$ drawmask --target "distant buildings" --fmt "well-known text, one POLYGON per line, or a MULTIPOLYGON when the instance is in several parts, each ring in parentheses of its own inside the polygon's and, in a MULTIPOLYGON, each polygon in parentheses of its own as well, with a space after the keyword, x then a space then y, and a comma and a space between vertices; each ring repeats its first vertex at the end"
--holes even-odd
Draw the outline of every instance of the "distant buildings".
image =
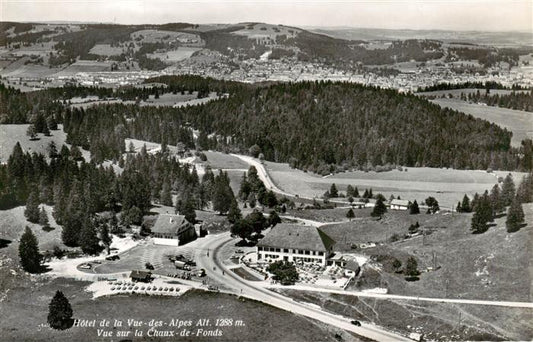
POLYGON ((197 236, 194 225, 187 221, 184 216, 180 215, 161 214, 158 217, 154 225, 151 230, 154 243, 162 245, 172 245, 177 246, 193 239, 197 236))
POLYGON ((279 261, 300 262, 310 262, 319 264, 323 266, 327 266, 329 257, 333 255, 333 248, 336 242, 320 229, 315 227, 286 224, 278 224, 262 239, 258 242, 257 247, 258 261, 271 262, 279 261))

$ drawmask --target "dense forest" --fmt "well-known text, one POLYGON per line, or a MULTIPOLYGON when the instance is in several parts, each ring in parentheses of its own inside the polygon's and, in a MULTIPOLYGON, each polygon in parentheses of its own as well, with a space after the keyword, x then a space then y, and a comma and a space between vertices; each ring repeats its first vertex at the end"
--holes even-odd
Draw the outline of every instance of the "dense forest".
POLYGON ((172 91, 227 92, 230 96, 201 105, 178 108, 166 107, 143 107, 118 103, 83 108, 73 108, 63 103, 68 94, 87 94, 98 89, 87 88, 69 88, 24 94, 5 88, 0 92, 5 101, 8 122, 31 122, 42 127, 44 122, 62 123, 69 143, 91 151, 93 160, 98 163, 106 159, 119 160, 125 151, 124 141, 127 137, 173 145, 181 144, 188 148, 215 149, 226 151, 246 152, 252 146, 256 145, 267 160, 290 163, 291 166, 323 174, 354 168, 369 169, 378 166, 409 166, 452 167, 460 169, 483 169, 530 170, 531 144, 526 141, 520 149, 510 148, 511 132, 483 120, 448 109, 444 109, 416 96, 378 88, 346 83, 322 82, 306 82, 293 84, 249 85, 190 76, 174 77, 165 76, 147 80, 167 85, 153 88, 133 88, 115 90, 112 95, 127 98, 144 96, 155 91, 168 92, 172 91), (46 98, 59 100, 46 102, 46 98))
POLYGON ((381 165, 396 165, 488 169, 530 169, 529 165, 523 164, 523 155, 530 155, 531 151, 514 149, 510 147, 511 132, 492 124, 430 103, 413 95, 401 95, 394 91, 343 83, 309 82, 293 84, 281 84, 254 88, 242 87, 228 98, 209 102, 203 105, 180 108, 150 107, 116 104, 100 106, 87 109, 69 109, 65 115, 65 128, 70 142, 88 147, 101 158, 118 159, 123 151, 123 138, 128 137, 174 145, 180 142, 188 146, 196 145, 201 148, 240 151, 246 151, 255 144, 267 160, 287 162, 294 167, 321 173, 327 173, 349 168, 363 169, 381 165), (195 142, 193 130, 199 131, 195 142))

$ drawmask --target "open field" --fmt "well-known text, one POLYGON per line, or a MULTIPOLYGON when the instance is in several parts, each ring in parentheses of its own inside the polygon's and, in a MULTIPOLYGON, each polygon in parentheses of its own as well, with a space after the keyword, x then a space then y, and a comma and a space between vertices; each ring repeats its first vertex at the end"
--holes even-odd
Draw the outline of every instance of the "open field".
POLYGON ((51 250, 56 246, 57 246, 63 249, 70 249, 62 243, 61 236, 61 227, 57 225, 52 215, 53 210, 52 206, 44 205, 46 211, 48 215, 50 226, 55 229, 48 232, 44 231, 40 225, 31 223, 27 221, 24 215, 25 206, 14 207, 13 209, 0 211, 0 215, 2 218, 0 221, 0 238, 12 241, 6 248, 1 249, 2 254, 11 258, 18 260, 18 242, 26 226, 30 227, 33 232, 38 239, 40 251, 51 250))
MULTIPOLYGON (((191 291, 179 297, 118 296, 104 297, 93 300, 91 295, 83 290, 87 283, 79 282, 66 279, 37 279, 31 284, 27 283, 12 290, 4 301, 0 303, 2 318, 0 325, 0 341, 70 341, 110 341, 110 337, 98 337, 97 332, 98 327, 74 327, 64 331, 56 331, 39 325, 45 324, 48 311, 48 304, 56 290, 61 290, 71 302, 75 319, 98 320, 106 319, 111 321, 120 320, 124 322, 122 328, 110 327, 108 331, 129 331, 128 339, 132 341, 147 341, 148 324, 150 320, 160 320, 168 324, 171 319, 192 320, 194 324, 189 328, 195 335, 198 328, 203 328, 195 324, 201 319, 210 319, 210 326, 202 329, 215 331, 216 320, 222 318, 242 320, 242 326, 218 327, 222 337, 194 336, 194 341, 249 341, 253 340, 270 341, 335 341, 333 336, 338 330, 305 318, 291 314, 264 304, 231 295, 198 291, 191 291), (145 324, 136 328, 128 326, 127 319, 142 320, 145 324), (143 332, 143 338, 133 336, 135 329, 143 332)), ((150 337, 150 341, 190 341, 191 337, 150 337)), ((156 328, 161 331, 166 330, 179 331, 185 328, 165 326, 156 328)), ((345 341, 359 341, 349 335, 344 333, 345 341)))
POLYGON ((302 30, 295 28, 285 26, 255 23, 250 23, 248 24, 243 24, 246 28, 236 31, 232 32, 232 34, 245 36, 251 39, 258 39, 269 38, 275 40, 277 36, 281 35, 285 35, 289 38, 294 38, 302 30))
POLYGON ((425 339, 440 341, 487 340, 530 340, 533 336, 533 327, 532 323, 533 313, 530 309, 508 308, 497 307, 488 309, 483 306, 456 304, 430 303, 396 300, 386 300, 313 292, 297 291, 288 289, 279 291, 299 301, 308 302, 319 306, 328 311, 342 314, 364 322, 370 321, 393 330, 408 333, 415 332, 424 334, 425 339))
POLYGON ((201 49, 202 48, 188 47, 180 47, 177 49, 164 52, 153 53, 151 54, 147 54, 147 57, 159 59, 167 63, 173 63, 181 61, 190 58, 192 54, 201 49))
POLYGON ((417 220, 420 224, 419 230, 428 232, 425 237, 421 235, 408 239, 359 251, 365 254, 377 256, 381 270, 381 282, 386 285, 391 294, 445 298, 459 298, 512 301, 528 301, 531 297, 531 277, 528 272, 532 260, 531 245, 533 230, 533 204, 523 204, 528 224, 515 233, 507 233, 505 227, 505 216, 496 219, 495 224, 485 233, 476 236, 469 231, 472 214, 425 215, 415 215, 386 213, 383 219, 384 223, 357 225, 357 221, 352 225, 325 226, 322 228, 340 243, 339 247, 345 247, 343 233, 348 242, 362 240, 384 238, 389 234, 396 233, 403 235, 407 230, 409 222, 417 220), (401 274, 394 273, 391 264, 392 258, 398 258, 404 266, 408 256, 414 256, 417 260, 419 269, 422 273, 419 281, 407 282, 401 274), (437 270, 425 272, 427 268, 438 266, 437 270))
POLYGON ((114 56, 122 54, 124 51, 124 49, 120 47, 116 47, 116 46, 113 47, 109 44, 96 44, 96 45, 92 47, 89 53, 98 55, 107 56, 114 56))
POLYGON ((74 63, 68 66, 64 69, 54 75, 54 76, 59 77, 71 76, 77 73, 84 72, 92 72, 111 71, 111 65, 114 63, 111 61, 103 61, 83 60, 79 60, 74 63))
MULTIPOLYGON (((265 162, 265 166, 274 183, 283 190, 304 197, 321 196, 334 182, 341 193, 345 192, 347 185, 357 186, 361 194, 366 188, 372 188, 374 194, 381 193, 387 198, 392 194, 411 201, 416 199, 419 203, 429 196, 435 197, 443 208, 455 207, 458 201, 462 199, 465 193, 471 196, 476 192, 481 193, 492 188, 497 182, 497 177, 508 172, 495 172, 491 174, 484 171, 474 170, 463 170, 428 168, 404 168, 404 171, 393 170, 388 172, 371 172, 357 171, 341 173, 323 177, 291 168, 286 164, 265 162)), ((521 180, 523 174, 517 173, 512 173, 516 183, 521 180)))
POLYGON ((520 142, 524 139, 528 138, 533 139, 533 113, 529 112, 489 106, 467 103, 463 101, 455 99, 444 99, 440 98, 431 101, 443 107, 447 107, 494 123, 511 131, 513 134, 511 141, 511 145, 516 147, 520 146, 520 142))
MULTIPOLYGON (((70 145, 65 143, 66 137, 66 133, 62 130, 62 125, 58 125, 58 130, 51 131, 51 136, 47 137, 42 134, 38 134, 38 140, 30 140, 26 133, 29 124, 21 124, 19 125, 0 125, 0 163, 6 163, 12 152, 14 146, 19 142, 24 152, 34 153, 41 153, 48 157, 47 148, 50 142, 54 141, 59 152, 62 145, 65 144, 70 147, 70 145)), ((83 155, 86 160, 90 160, 90 155, 89 151, 81 149, 83 155)))
POLYGON ((18 60, 11 63, 1 70, 0 71, 0 75, 5 78, 10 77, 33 78, 44 78, 52 75, 57 73, 61 69, 55 68, 51 68, 44 66, 40 65, 28 64, 23 64, 30 59, 27 57, 23 57, 18 60))

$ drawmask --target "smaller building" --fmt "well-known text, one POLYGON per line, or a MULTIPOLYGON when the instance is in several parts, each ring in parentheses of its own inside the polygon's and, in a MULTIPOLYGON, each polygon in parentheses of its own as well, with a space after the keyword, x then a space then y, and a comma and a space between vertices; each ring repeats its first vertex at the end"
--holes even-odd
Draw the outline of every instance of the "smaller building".
POLYGON ((408 200, 394 199, 390 202, 390 209, 393 210, 407 210, 409 207, 410 203, 408 200))
POLYGON ((160 214, 151 230, 153 240, 155 244, 177 246, 183 244, 196 238, 196 231, 194 225, 187 221, 183 215, 160 214))
POLYGON ((130 278, 131 278, 133 282, 150 282, 152 279, 152 273, 147 271, 145 271, 133 270, 130 274, 130 278))
POLYGON ((328 263, 329 257, 333 255, 333 248, 335 241, 320 229, 315 227, 294 225, 292 224, 278 224, 262 239, 257 244, 257 248, 258 262, 265 262, 286 261, 298 263, 299 262, 310 262, 319 264, 325 267, 328 263))
POLYGON ((356 276, 359 274, 360 268, 359 264, 354 260, 348 260, 345 265, 344 267, 345 269, 345 276, 350 277, 356 276))

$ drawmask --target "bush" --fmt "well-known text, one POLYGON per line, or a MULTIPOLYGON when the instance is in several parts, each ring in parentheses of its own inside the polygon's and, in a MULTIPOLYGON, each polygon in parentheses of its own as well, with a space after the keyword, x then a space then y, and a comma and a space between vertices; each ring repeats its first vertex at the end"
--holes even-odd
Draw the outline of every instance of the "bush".
POLYGON ((283 285, 291 285, 295 283, 299 278, 299 276, 295 266, 293 263, 285 261, 278 261, 271 264, 267 267, 267 271, 275 275, 274 276, 273 279, 280 282, 283 285))

